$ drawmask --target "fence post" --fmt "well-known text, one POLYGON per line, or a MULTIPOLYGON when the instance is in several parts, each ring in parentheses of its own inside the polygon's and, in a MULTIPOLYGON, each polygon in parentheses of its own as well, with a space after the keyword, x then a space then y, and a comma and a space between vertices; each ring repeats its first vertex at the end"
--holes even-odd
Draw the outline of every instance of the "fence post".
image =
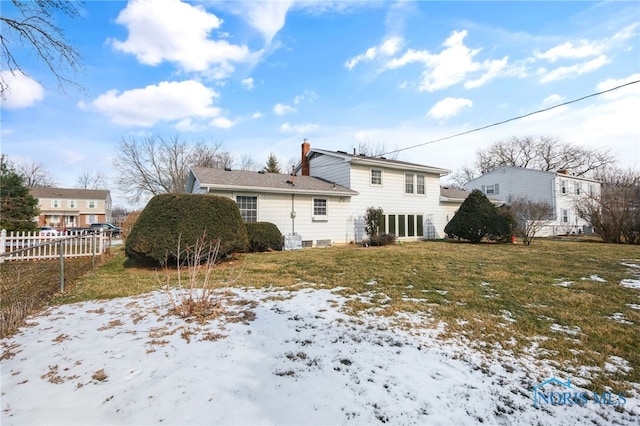
MULTIPOLYGON (((6 251, 6 239, 7 233, 6 229, 2 229, 0 232, 0 254, 4 254, 6 251)), ((4 256, 0 256, 0 263, 4 262, 4 256)))
POLYGON ((65 289, 64 280, 64 248, 63 239, 59 240, 60 263, 60 290, 63 294, 65 289))

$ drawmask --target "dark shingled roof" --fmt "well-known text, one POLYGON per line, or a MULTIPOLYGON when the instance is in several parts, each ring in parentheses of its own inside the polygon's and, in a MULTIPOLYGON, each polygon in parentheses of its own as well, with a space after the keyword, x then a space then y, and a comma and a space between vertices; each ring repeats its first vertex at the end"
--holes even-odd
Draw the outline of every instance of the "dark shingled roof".
POLYGON ((191 170, 200 183, 201 187, 210 187, 222 190, 226 189, 233 190, 249 190, 282 193, 303 193, 327 195, 331 194, 351 196, 359 193, 346 187, 318 178, 307 176, 293 176, 285 174, 237 170, 229 170, 213 168, 193 167, 191 170))
POLYGON ((71 188, 36 187, 29 188, 29 190, 31 195, 36 198, 57 198, 78 199, 101 200, 107 199, 110 195, 110 190, 94 190, 71 188))

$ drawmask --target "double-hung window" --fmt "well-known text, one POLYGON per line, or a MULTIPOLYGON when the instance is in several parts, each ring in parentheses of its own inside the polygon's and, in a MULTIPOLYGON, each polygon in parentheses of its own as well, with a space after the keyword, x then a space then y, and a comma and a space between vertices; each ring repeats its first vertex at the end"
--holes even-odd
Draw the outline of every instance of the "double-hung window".
POLYGON ((257 196, 236 196, 236 202, 239 208, 241 216, 244 222, 257 222, 257 196))
POLYGON ((52 207, 55 208, 59 208, 60 206, 60 201, 58 200, 53 200, 52 203, 52 207))
POLYGON ((371 169, 370 174, 370 184, 373 186, 382 186, 382 170, 380 169, 371 169))
POLYGON ((328 200, 325 198, 313 198, 313 220, 327 220, 328 216, 328 200))
POLYGON ((405 194, 413 194, 414 192, 414 176, 416 176, 412 173, 405 173, 405 194))
POLYGON ((425 176, 423 175, 417 175, 416 178, 416 193, 420 195, 424 195, 425 193, 425 176))

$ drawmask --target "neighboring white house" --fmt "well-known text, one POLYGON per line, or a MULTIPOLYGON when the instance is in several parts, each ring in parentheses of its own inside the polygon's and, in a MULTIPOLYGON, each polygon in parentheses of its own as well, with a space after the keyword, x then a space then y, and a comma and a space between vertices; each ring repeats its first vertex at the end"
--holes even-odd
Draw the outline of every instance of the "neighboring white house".
POLYGON ((547 203, 553 208, 553 216, 537 236, 591 233, 593 228, 576 214, 575 203, 582 198, 599 194, 600 190, 600 183, 594 180, 573 175, 565 170, 554 172, 545 171, 509 166, 503 166, 485 174, 469 182, 465 187, 469 191, 477 189, 489 197, 506 202, 509 197, 520 197, 527 198, 533 201, 547 203))
POLYGON ((191 168, 186 189, 188 193, 204 193, 226 196, 237 201, 245 221, 264 221, 276 224, 284 235, 295 233, 300 235, 305 246, 312 246, 360 242, 364 237, 364 216, 368 207, 383 208, 385 222, 384 232, 392 233, 404 240, 444 237, 444 228, 464 199, 462 190, 453 196, 450 191, 440 188, 440 177, 448 174, 449 170, 383 158, 314 149, 306 141, 302 144, 301 161, 295 171, 296 175, 202 168, 191 168))

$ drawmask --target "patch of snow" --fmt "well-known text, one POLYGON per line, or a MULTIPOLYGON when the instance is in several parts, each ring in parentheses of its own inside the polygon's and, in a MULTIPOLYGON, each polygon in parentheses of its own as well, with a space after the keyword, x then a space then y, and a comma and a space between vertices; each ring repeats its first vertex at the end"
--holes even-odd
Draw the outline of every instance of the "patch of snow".
POLYGON ((550 326, 551 330, 555 332, 560 332, 565 333, 571 335, 578 335, 582 329, 578 326, 563 326, 559 324, 555 323, 550 326))
POLYGON ((554 284, 555 286, 568 287, 575 282, 571 281, 561 281, 559 282, 554 284))
POLYGON ((636 269, 640 269, 640 264, 636 263, 628 263, 631 262, 640 261, 638 260, 632 259, 634 260, 624 261, 620 263, 624 266, 625 266, 636 269))
POLYGON ((626 320, 623 313, 619 312, 615 312, 617 313, 614 313, 610 316, 608 318, 613 320, 619 323, 624 324, 633 324, 633 322, 626 320))
POLYGON ((514 323, 516 322, 516 320, 511 312, 507 310, 500 310, 501 314, 501 318, 509 322, 514 323))
POLYGON ((620 284, 624 287, 630 288, 633 289, 640 289, 640 280, 630 279, 624 279, 620 281, 620 284))
MULTIPOLYGON (((422 313, 380 317, 370 313, 351 317, 341 310, 348 299, 330 290, 306 288, 291 292, 277 289, 233 289, 235 295, 219 296, 233 307, 249 308, 254 315, 245 315, 246 321, 231 321, 220 317, 202 325, 170 315, 167 294, 159 292, 141 296, 52 307, 28 320, 32 323, 14 336, 0 341, 4 351, 1 370, 2 404, 1 425, 45 424, 49 425, 230 424, 362 425, 383 423, 409 425, 438 424, 556 424, 579 425, 607 421, 616 424, 636 424, 640 400, 629 397, 622 413, 604 405, 533 407, 532 387, 548 378, 566 376, 553 365, 536 361, 539 350, 519 359, 506 350, 496 356, 472 349, 463 337, 445 340, 436 335, 447 327, 422 313)), ((625 364, 611 357, 611 365, 625 364)))
POLYGON ((435 290, 435 292, 441 295, 445 295, 449 292, 445 290, 435 290))
POLYGON ((636 304, 627 304, 626 306, 630 307, 631 309, 640 310, 640 305, 636 304))
POLYGON ((369 281, 365 284, 367 285, 374 286, 372 285, 376 285, 379 283, 374 279, 373 279, 369 281))
POLYGON ((602 278, 597 275, 592 275, 589 277, 584 277, 580 279, 585 280, 587 280, 599 282, 607 282, 606 280, 602 278))

